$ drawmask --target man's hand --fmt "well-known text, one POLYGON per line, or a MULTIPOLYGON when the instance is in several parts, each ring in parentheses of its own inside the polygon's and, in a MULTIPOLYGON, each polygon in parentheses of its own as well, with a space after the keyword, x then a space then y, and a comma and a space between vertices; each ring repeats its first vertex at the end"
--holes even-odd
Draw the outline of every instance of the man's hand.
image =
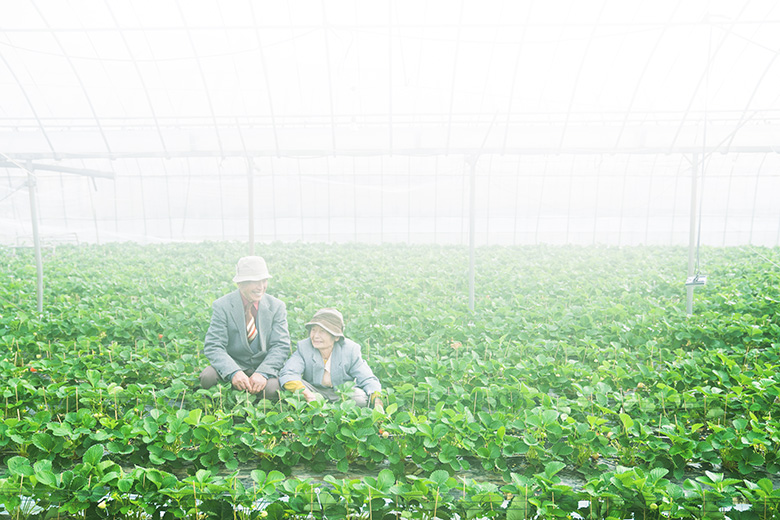
POLYGON ((263 392, 267 384, 267 380, 266 377, 259 373, 254 373, 249 379, 250 385, 249 392, 252 394, 257 394, 263 392))
POLYGON ((266 388, 267 380, 262 374, 256 373, 252 374, 252 376, 248 376, 242 371, 238 371, 233 377, 231 382, 235 390, 246 391, 252 394, 257 394, 261 392, 266 388))
POLYGON ((309 402, 316 400, 316 394, 308 389, 303 389, 302 393, 306 401, 309 402))
POLYGON ((384 407, 382 401, 379 397, 376 397, 374 401, 374 409, 380 412, 380 413, 384 413, 384 407))
POLYGON ((246 391, 250 390, 251 383, 249 377, 242 371, 240 370, 233 375, 231 382, 233 387, 237 390, 246 391))

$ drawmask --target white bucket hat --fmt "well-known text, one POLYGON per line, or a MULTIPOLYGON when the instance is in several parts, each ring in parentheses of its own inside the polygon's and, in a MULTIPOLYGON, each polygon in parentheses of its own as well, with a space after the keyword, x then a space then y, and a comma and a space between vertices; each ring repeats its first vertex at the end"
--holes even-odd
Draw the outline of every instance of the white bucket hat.
POLYGON ((258 281, 273 278, 269 273, 265 260, 261 257, 257 256, 248 256, 240 259, 239 260, 236 266, 236 274, 233 279, 233 282, 237 283, 247 281, 258 281))

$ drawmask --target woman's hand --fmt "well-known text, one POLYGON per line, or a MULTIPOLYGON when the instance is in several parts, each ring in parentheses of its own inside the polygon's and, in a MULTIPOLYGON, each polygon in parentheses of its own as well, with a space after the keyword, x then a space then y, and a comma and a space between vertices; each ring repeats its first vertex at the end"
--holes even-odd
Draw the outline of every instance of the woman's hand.
POLYGON ((303 389, 302 393, 306 401, 309 402, 316 400, 316 394, 308 389, 303 389))

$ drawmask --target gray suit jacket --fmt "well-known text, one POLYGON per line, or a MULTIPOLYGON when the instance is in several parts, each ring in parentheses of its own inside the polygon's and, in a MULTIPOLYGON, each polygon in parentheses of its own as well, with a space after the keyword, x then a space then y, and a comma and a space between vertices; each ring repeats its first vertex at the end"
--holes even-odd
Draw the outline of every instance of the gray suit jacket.
MULTIPOLYGON (((368 365, 362 357, 360 345, 345 338, 336 342, 331 357, 331 378, 333 386, 336 387, 348 381, 354 381, 356 386, 362 389, 369 396, 374 392, 381 390, 381 384, 368 365)), ((315 386, 321 386, 322 378, 324 374, 324 365, 320 354, 313 346, 308 338, 297 343, 297 349, 285 363, 279 375, 279 382, 282 386, 287 382, 299 380, 304 380, 315 386)))
POLYGON ((237 290, 216 300, 212 306, 212 318, 204 342, 204 353, 213 367, 223 380, 230 381, 233 375, 240 370, 252 370, 269 378, 277 377, 279 370, 290 354, 290 341, 288 329, 286 306, 281 300, 266 294, 259 301, 256 321, 259 337, 259 350, 253 350, 250 346, 247 337, 243 304, 240 292, 237 290))

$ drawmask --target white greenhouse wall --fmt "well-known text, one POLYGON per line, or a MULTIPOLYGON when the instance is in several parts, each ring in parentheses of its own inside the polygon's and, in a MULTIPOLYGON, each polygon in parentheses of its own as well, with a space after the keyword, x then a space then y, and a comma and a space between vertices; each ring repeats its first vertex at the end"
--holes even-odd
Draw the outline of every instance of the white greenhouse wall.
MULTIPOLYGON (((528 244, 685 245, 689 244, 693 156, 681 154, 565 154, 529 156, 484 155, 476 164, 476 244, 528 244)), ((373 157, 259 158, 253 160, 255 241, 266 241, 468 244, 469 240, 470 166, 461 155, 426 157, 380 156, 373 157)), ((249 207, 247 161, 241 158, 81 160, 82 168, 115 171, 115 180, 36 171, 41 234, 54 241, 102 242, 117 241, 153 242, 219 240, 247 240, 249 207)), ((716 246, 754 245, 777 246, 780 242, 780 156, 776 154, 716 154, 696 165, 701 221, 701 244, 716 246)), ((26 188, 7 194, 0 205, 0 241, 10 246, 31 243, 30 202, 26 188)), ((27 180, 23 169, 8 170, 7 186, 20 186, 27 180)))

